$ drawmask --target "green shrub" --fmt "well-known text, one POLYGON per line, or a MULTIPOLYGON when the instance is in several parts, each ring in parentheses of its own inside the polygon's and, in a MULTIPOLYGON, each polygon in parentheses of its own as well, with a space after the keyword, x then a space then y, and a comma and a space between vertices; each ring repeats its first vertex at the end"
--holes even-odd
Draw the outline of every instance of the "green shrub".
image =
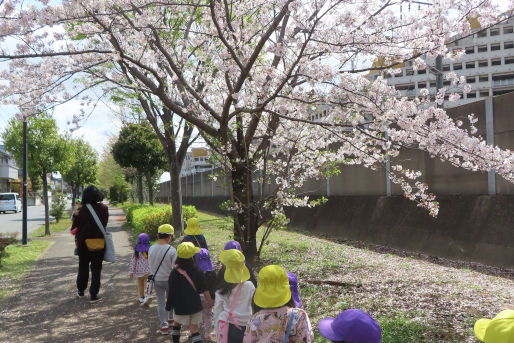
POLYGON ((50 215, 54 217, 55 218, 57 223, 58 223, 60 219, 64 216, 64 214, 66 203, 66 196, 62 193, 58 192, 54 192, 52 196, 52 203, 50 211, 50 215))
MULTIPOLYGON (((166 223, 171 224, 172 222, 172 211, 171 206, 168 205, 164 206, 155 207, 149 206, 141 206, 138 208, 129 207, 126 209, 132 209, 130 222, 132 226, 135 235, 145 232, 153 239, 157 237, 157 231, 159 226, 166 223)), ((193 206, 182 206, 184 221, 197 216, 197 209, 193 206)), ((129 222, 127 211, 126 210, 127 222, 129 222)))
POLYGON ((16 240, 16 233, 13 233, 9 234, 0 236, 0 261, 5 249, 8 245, 13 244, 16 240))
POLYGON ((145 207, 149 207, 149 205, 147 204, 140 204, 138 203, 124 202, 121 207, 122 209, 125 213, 127 222, 130 224, 134 223, 133 222, 133 212, 137 210, 145 207))

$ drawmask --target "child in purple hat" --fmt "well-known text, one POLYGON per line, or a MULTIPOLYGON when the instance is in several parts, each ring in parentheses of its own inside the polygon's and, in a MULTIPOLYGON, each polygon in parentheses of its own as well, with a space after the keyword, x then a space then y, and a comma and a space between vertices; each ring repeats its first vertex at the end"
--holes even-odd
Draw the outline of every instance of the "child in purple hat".
MULTIPOLYGON (((205 278, 206 284, 210 294, 212 300, 214 300, 216 287, 216 272, 214 271, 214 267, 211 260, 209 250, 204 248, 201 248, 194 258, 197 265, 203 273, 205 278)), ((204 331, 204 337, 206 342, 212 341, 212 307, 207 306, 207 302, 203 294, 200 294, 203 309, 202 312, 204 331)))
POLYGON ((147 233, 142 233, 138 235, 137 242, 136 246, 135 246, 133 255, 132 255, 129 267, 129 277, 132 279, 135 275, 137 279, 138 291, 139 296, 138 300, 141 305, 144 301, 145 295, 145 287, 146 283, 150 270, 148 259, 148 253, 150 246, 150 239, 147 233))
POLYGON ((302 304, 299 289, 298 280, 295 274, 291 273, 292 272, 287 272, 292 299, 294 303, 295 307, 300 308, 302 304))
POLYGON ((337 316, 337 318, 325 318, 320 321, 319 326, 319 331, 322 336, 333 342, 358 343, 380 343, 382 339, 381 330, 379 325, 370 315, 363 311, 356 309, 350 309, 344 311, 337 316))

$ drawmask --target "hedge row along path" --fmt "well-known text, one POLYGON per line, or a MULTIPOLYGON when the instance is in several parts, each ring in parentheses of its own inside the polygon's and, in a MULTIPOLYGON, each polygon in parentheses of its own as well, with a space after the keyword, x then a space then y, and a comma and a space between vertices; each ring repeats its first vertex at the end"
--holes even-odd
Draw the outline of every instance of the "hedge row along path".
MULTIPOLYGON (((156 331, 159 325, 155 301, 148 309, 137 304, 137 287, 134 280, 128 279, 128 267, 132 249, 128 239, 128 234, 122 229, 124 216, 120 209, 110 208, 108 230, 112 232, 118 259, 116 263, 104 263, 102 273, 102 282, 100 294, 103 298, 99 303, 90 304, 87 292, 85 298, 77 299, 75 282, 79 259, 73 255, 74 245, 72 236, 66 230, 52 239, 54 243, 37 262, 34 269, 25 280, 19 291, 14 296, 5 298, 0 304, 0 342, 137 342, 159 342, 170 341, 171 337, 158 335, 156 331)), ((185 335, 182 340, 187 341, 185 335)))

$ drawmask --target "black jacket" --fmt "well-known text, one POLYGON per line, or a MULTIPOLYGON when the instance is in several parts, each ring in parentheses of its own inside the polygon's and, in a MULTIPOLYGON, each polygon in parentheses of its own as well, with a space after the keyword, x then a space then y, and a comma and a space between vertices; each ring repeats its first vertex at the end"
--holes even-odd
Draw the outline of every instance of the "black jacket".
POLYGON ((200 296, 200 294, 208 290, 203 272, 198 269, 189 272, 188 274, 196 287, 196 292, 186 278, 175 269, 171 273, 168 281, 169 287, 168 298, 166 304, 166 310, 171 311, 172 307, 176 315, 190 315, 202 311, 202 306, 200 296))
MULTIPOLYGON (((105 250, 101 250, 96 252, 89 252, 85 243, 86 238, 104 238, 103 234, 96 223, 93 217, 87 208, 85 204, 79 210, 79 214, 73 218, 72 228, 78 227, 75 237, 76 242, 77 240, 78 256, 91 255, 99 255, 103 256, 105 250)), ((104 227, 106 228, 109 216, 108 207, 101 203, 91 204, 104 227)))

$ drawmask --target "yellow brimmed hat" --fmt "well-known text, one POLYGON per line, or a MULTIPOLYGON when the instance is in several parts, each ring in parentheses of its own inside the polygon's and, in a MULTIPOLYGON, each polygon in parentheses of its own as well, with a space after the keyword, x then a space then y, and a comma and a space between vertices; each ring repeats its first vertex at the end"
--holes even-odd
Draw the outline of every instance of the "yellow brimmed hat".
POLYGON ((241 251, 234 249, 229 249, 221 252, 220 257, 220 261, 224 264, 226 268, 224 274, 224 278, 226 282, 231 283, 240 283, 249 280, 250 274, 248 269, 245 264, 245 258, 241 251))
POLYGON ((195 246, 193 243, 189 242, 185 242, 180 244, 179 244, 177 248, 177 254, 179 258, 187 259, 191 258, 197 253, 200 251, 200 248, 195 246))
POLYGON ((261 269, 258 275, 258 285, 255 291, 254 300, 256 305, 262 308, 274 308, 284 306, 291 298, 291 292, 290 290, 288 276, 285 270, 281 266, 275 265, 270 265, 261 269))
POLYGON ((158 227, 158 233, 163 233, 173 235, 174 233, 174 228, 169 224, 163 224, 158 227))
POLYGON ((203 233, 201 232, 198 220, 195 218, 191 218, 187 221, 186 226, 186 228, 184 232, 187 235, 199 235, 203 233))
POLYGON ((496 315, 492 320, 484 318, 477 321, 474 326, 474 331, 477 338, 481 341, 487 343, 509 343, 514 342, 514 310, 505 310, 496 315))

